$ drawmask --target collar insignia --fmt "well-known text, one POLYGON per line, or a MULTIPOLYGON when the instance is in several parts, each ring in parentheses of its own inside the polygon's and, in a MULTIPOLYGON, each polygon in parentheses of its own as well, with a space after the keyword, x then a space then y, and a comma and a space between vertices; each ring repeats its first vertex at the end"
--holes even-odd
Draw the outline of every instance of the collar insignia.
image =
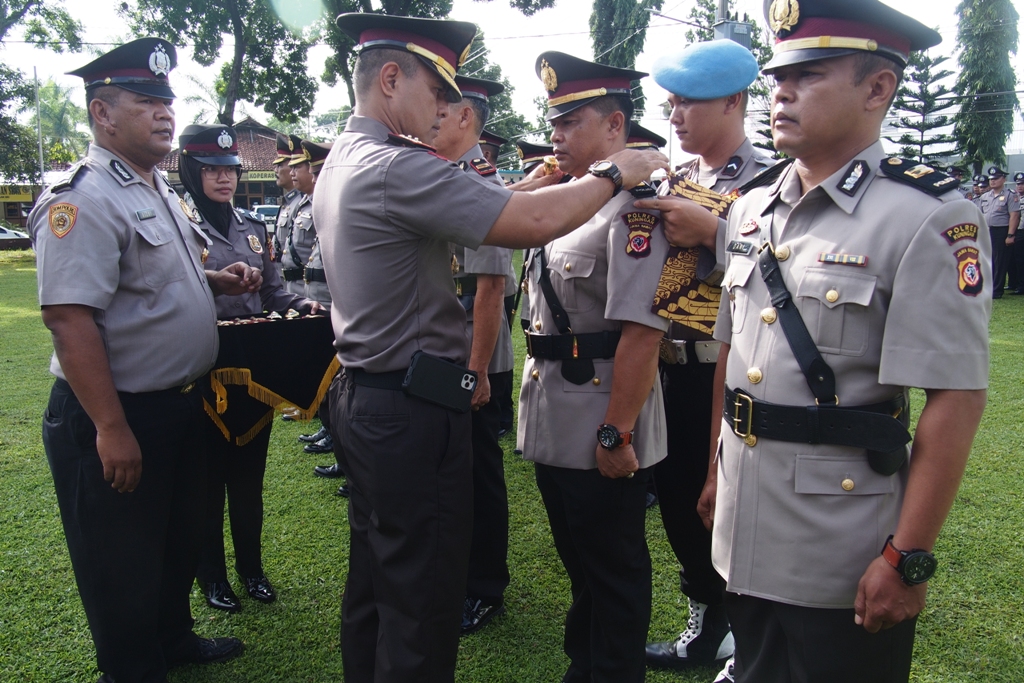
POLYGON ((112 159, 110 162, 110 166, 121 179, 125 182, 131 181, 135 178, 130 171, 117 159, 112 159))
POLYGON ((739 172, 743 162, 742 158, 738 156, 730 158, 719 174, 721 177, 728 178, 735 177, 739 172))
POLYGON ((840 191, 849 196, 853 197, 867 177, 867 172, 868 168, 867 163, 861 160, 855 160, 848 169, 846 174, 837 186, 840 191))

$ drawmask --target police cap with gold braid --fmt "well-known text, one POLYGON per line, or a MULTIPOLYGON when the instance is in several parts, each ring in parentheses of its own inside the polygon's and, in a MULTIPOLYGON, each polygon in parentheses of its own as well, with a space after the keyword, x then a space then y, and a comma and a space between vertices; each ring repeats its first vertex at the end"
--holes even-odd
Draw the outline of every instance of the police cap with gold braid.
POLYGON ((176 98, 169 85, 168 74, 176 65, 176 51, 174 46, 166 40, 149 37, 127 42, 68 74, 84 78, 86 92, 93 88, 111 85, 136 93, 169 100, 176 98))
POLYGON ((627 148, 636 149, 659 149, 665 147, 667 140, 659 135, 643 127, 637 121, 632 121, 626 144, 627 148))
POLYGON ((517 141, 516 144, 518 154, 520 158, 524 174, 529 174, 538 163, 542 163, 545 157, 553 155, 553 145, 547 144, 538 144, 521 141, 517 141))
POLYGON ((488 98, 501 93, 505 89, 503 84, 495 81, 484 79, 474 78, 460 75, 456 75, 455 82, 461 93, 463 98, 475 98, 486 102, 488 98))
POLYGON ((479 141, 477 142, 482 146, 489 145, 500 149, 500 147, 509 142, 509 140, 492 132, 485 129, 481 132, 479 141))
POLYGON ((319 143, 306 140, 301 140, 301 155, 289 163, 289 166, 297 166, 305 162, 309 162, 311 169, 318 169, 325 161, 334 143, 327 142, 325 143, 319 143))
POLYGON ((290 161, 292 156, 300 147, 301 139, 295 135, 286 135, 281 133, 277 133, 277 157, 273 160, 272 165, 282 164, 290 161))
POLYGON ((941 34, 878 0, 765 0, 764 6, 765 16, 769 27, 776 37, 774 56, 762 69, 766 74, 779 67, 866 51, 885 57, 906 66, 910 52, 926 49, 941 43, 941 34))
POLYGON ((437 72, 448 86, 447 98, 450 103, 461 101, 461 94, 454 80, 458 69, 465 62, 478 28, 474 24, 466 22, 394 16, 371 13, 346 13, 337 16, 337 24, 344 33, 356 41, 360 52, 371 49, 391 49, 407 51, 415 55, 429 67, 437 72))
POLYGON ((238 153, 237 135, 232 126, 193 124, 186 127, 179 137, 179 145, 180 153, 201 163, 211 165, 231 166, 242 165, 238 153))
POLYGON ((537 60, 535 70, 548 93, 548 111, 545 118, 549 121, 585 105, 600 97, 608 95, 630 95, 632 82, 648 75, 644 72, 618 68, 587 61, 564 53, 551 51, 542 53, 537 60))

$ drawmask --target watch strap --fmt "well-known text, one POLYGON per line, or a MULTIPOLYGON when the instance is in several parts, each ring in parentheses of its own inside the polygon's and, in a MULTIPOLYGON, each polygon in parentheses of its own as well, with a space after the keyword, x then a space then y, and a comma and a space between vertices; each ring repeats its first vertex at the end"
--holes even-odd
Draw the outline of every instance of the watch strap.
POLYGON ((886 541, 881 553, 884 559, 896 570, 902 573, 901 564, 904 556, 903 553, 892 544, 893 535, 890 535, 886 541))

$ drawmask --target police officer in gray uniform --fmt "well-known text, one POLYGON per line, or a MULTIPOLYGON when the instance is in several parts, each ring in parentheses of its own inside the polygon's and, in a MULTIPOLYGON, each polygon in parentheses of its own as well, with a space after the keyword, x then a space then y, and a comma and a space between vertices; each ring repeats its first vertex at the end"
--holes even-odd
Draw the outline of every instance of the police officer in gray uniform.
MULTIPOLYGON (((1024 240, 1015 236, 1020 233, 1021 224, 1019 218, 1014 233, 1015 239, 1010 249, 1010 289, 1013 294, 1024 294, 1024 240), (1016 274, 1016 281, 1013 275, 1016 274)), ((1019 205, 1024 194, 1024 172, 1018 172, 1012 177, 1015 184, 1015 191, 1019 205)))
MULTIPOLYGON (((472 468, 470 400, 474 383, 465 366, 469 356, 465 311, 457 299, 452 277, 449 241, 474 249, 484 243, 520 249, 543 244, 583 224, 614 193, 616 178, 588 177, 568 185, 518 193, 478 180, 428 147, 450 102, 462 99, 454 81, 455 71, 477 31, 473 24, 371 14, 342 14, 337 21, 342 30, 361 46, 354 70, 356 107, 321 171, 315 206, 328 281, 338 356, 345 371, 331 386, 334 431, 351 490, 349 567, 342 607, 342 656, 347 681, 384 683, 409 680, 450 683, 454 676, 472 530, 472 468)), ((606 172, 633 186, 667 163, 663 156, 652 152, 625 151, 612 156, 606 172)))
MULTIPOLYGON (((504 453, 499 441, 501 410, 499 398, 511 392, 513 362, 511 332, 505 316, 503 301, 512 259, 512 249, 492 246, 470 249, 452 243, 456 295, 466 310, 470 343, 469 368, 477 373, 479 379, 473 399, 472 430, 473 466, 473 528, 466 596, 461 629, 464 635, 480 629, 504 611, 504 592, 510 580, 507 562, 508 540, 508 501, 503 464, 504 453)), ((434 144, 439 154, 454 160, 472 176, 484 182, 504 186, 496 169, 483 155, 479 141, 490 111, 488 98, 505 90, 501 83, 456 75, 455 82, 462 94, 462 101, 449 105, 434 144)))
MULTIPOLYGON (((667 536, 681 566, 680 585, 690 604, 687 626, 674 641, 648 644, 647 659, 652 666, 679 668, 726 659, 732 655, 733 645, 724 604, 724 583, 711 564, 711 535, 695 509, 707 475, 711 442, 712 388, 720 344, 711 337, 722 291, 714 278, 709 282, 698 278, 699 248, 694 248, 692 259, 679 259, 691 265, 677 299, 702 304, 672 323, 663 345, 661 363, 668 427, 668 456, 654 468, 660 510, 667 536)), ((728 194, 774 163, 764 152, 753 147, 744 130, 748 88, 758 75, 758 65, 750 51, 733 41, 721 40, 694 44, 658 59, 654 66, 654 81, 670 92, 671 121, 684 151, 698 155, 680 167, 677 173, 720 194, 728 194)), ((665 222, 688 221, 703 223, 711 231, 705 243, 708 249, 717 250, 726 222, 689 200, 671 194, 654 202, 662 211, 665 222)), ((639 201, 636 206, 645 207, 653 202, 639 201)))
MULTIPOLYGON (((314 244, 304 270, 305 297, 317 301, 329 310, 330 302, 330 292, 326 282, 318 240, 314 239, 314 244)), ((316 179, 331 148, 333 143, 317 143, 303 139, 301 144, 313 181, 308 193, 310 206, 310 214, 308 220, 311 231, 315 234, 315 224, 311 210, 312 195, 315 191, 316 179)), ((304 227, 307 219, 302 217, 297 219, 304 227)))
POLYGON ((1014 189, 1006 186, 1006 172, 995 166, 988 168, 989 191, 981 196, 979 205, 988 225, 992 246, 993 299, 1002 298, 1005 284, 1011 250, 1020 220, 1020 200, 1014 189))
POLYGON ((282 251, 290 231, 295 208, 301 199, 302 194, 294 185, 288 164, 294 151, 300 144, 300 140, 297 136, 277 133, 277 156, 272 163, 274 167, 277 186, 281 188, 283 193, 280 201, 278 214, 275 220, 275 228, 273 242, 273 258, 278 264, 278 270, 281 270, 282 251))
POLYGON ((204 270, 200 256, 208 241, 199 227, 189 222, 179 198, 155 167, 172 149, 174 118, 168 76, 176 61, 175 47, 160 38, 143 38, 121 46, 71 73, 84 79, 93 142, 87 156, 41 195, 27 222, 37 256, 39 298, 43 321, 52 333, 55 351, 50 370, 56 376, 43 424, 43 438, 77 584, 93 638, 102 683, 165 683, 168 668, 176 664, 221 661, 240 655, 243 644, 236 638, 201 639, 194 634, 188 598, 197 566, 205 486, 204 412, 197 384, 213 365, 218 351, 214 294, 245 294, 260 289, 260 272, 239 261, 219 272, 204 270))
POLYGON ((315 182, 309 163, 309 159, 300 142, 288 163, 289 170, 295 187, 302 194, 291 214, 291 227, 282 245, 282 273, 286 290, 301 296, 305 296, 305 269, 316 240, 316 232, 312 216, 312 195, 315 182))
MULTIPOLYGON (((658 344, 669 322, 651 311, 651 301, 668 249, 656 212, 634 210, 630 191, 614 196, 586 225, 536 251, 531 257, 528 275, 531 319, 520 399, 518 445, 525 459, 534 462, 538 488, 546 508, 554 543, 571 582, 572 603, 565 620, 564 649, 571 663, 562 680, 566 683, 632 683, 644 680, 646 640, 651 610, 651 564, 644 533, 647 485, 654 465, 666 455, 665 413, 657 370, 658 344)), ((625 149, 632 114, 631 83, 647 74, 588 62, 556 51, 540 54, 536 68, 547 92, 554 150, 560 170, 577 179, 602 166, 607 155, 625 149)))
POLYGON ((775 0, 766 14, 778 41, 764 72, 773 77, 772 126, 775 147, 794 158, 772 186, 752 190, 733 205, 728 218, 725 290, 714 336, 724 344, 716 378, 716 408, 724 406, 716 474, 710 476, 700 503, 713 532, 713 563, 727 582, 726 602, 735 639, 736 681, 908 681, 915 627, 937 559, 930 552, 956 494, 984 406, 988 373, 989 241, 980 212, 956 192, 956 180, 919 162, 886 156, 878 137, 910 52, 939 44, 940 34, 876 0, 775 0), (906 395, 911 385, 925 389, 926 397, 911 448, 906 395))

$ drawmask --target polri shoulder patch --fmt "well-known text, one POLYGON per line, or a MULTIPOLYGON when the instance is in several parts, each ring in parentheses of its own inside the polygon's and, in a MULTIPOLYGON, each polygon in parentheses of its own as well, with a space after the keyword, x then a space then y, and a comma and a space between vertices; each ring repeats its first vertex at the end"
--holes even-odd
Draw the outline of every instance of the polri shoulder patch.
POLYGON ((963 294, 974 297, 983 291, 984 285, 982 270, 979 263, 979 250, 974 247, 966 246, 956 251, 955 256, 957 260, 958 274, 958 287, 963 294))
POLYGON ((630 194, 636 199, 640 199, 656 197, 658 193, 657 189, 649 183, 644 182, 629 190, 630 194))
POLYGON ((82 170, 85 166, 85 159, 82 159, 70 168, 67 173, 49 187, 51 194, 57 194, 68 190, 72 188, 77 180, 80 176, 82 170))
POLYGON ((77 218, 78 208, 76 205, 66 202, 62 202, 50 206, 48 212, 49 223, 51 231, 58 239, 63 238, 74 226, 77 218))
POLYGON ((650 237, 654 229, 660 221, 659 217, 652 213, 644 211, 632 211, 624 214, 623 219, 629 231, 626 247, 626 254, 634 258, 644 258, 650 255, 651 251, 650 237))
POLYGON ((468 161, 468 167, 475 171, 477 173, 482 176, 490 176, 497 173, 497 169, 485 159, 481 158, 476 158, 468 161))
POLYGON ((975 224, 963 223, 941 231, 943 236, 949 245, 953 245, 958 241, 965 239, 976 241, 980 227, 975 224))
POLYGON ((937 197, 957 188, 959 183, 955 178, 914 160, 903 159, 896 157, 890 157, 882 160, 879 166, 886 176, 913 186, 924 192, 937 197))
POLYGON ((399 146, 422 149, 432 152, 436 152, 435 148, 413 137, 392 133, 388 133, 388 142, 399 146))

